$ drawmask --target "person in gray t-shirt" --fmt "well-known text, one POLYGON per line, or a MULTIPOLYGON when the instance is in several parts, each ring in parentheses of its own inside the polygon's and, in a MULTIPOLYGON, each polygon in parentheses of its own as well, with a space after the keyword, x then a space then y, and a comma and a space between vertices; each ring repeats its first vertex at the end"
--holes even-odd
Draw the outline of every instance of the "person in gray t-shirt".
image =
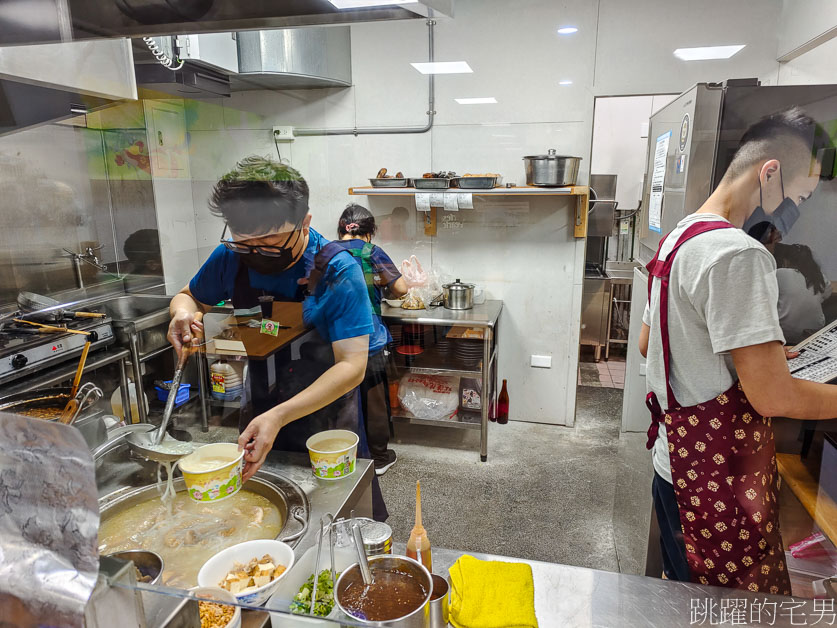
MULTIPOLYGON (((670 348, 670 384, 680 407, 695 406, 714 399, 738 380, 750 404, 760 415, 808 419, 837 418, 837 387, 793 379, 789 373, 777 308, 778 290, 775 259, 762 244, 740 229, 751 215, 794 214, 797 206, 811 196, 819 181, 820 165, 813 156, 816 123, 797 108, 767 117, 746 131, 737 152, 718 187, 696 212, 683 219, 663 241, 658 259, 664 260, 686 228, 704 221, 726 221, 739 229, 726 228, 703 233, 681 245, 671 267, 668 294, 668 325, 670 348)), ((665 426, 660 424, 653 448, 654 482, 652 489, 660 530, 665 575, 671 579, 690 580, 676 493, 665 426)), ((641 353, 648 358, 647 385, 665 407, 667 396, 660 325, 660 281, 652 278, 651 300, 645 310, 639 343, 641 353)))

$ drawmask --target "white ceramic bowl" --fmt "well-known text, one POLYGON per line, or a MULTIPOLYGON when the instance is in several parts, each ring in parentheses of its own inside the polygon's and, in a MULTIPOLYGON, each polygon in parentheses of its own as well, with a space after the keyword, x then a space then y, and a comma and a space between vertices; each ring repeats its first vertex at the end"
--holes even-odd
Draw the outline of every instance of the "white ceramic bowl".
POLYGON ((282 565, 287 568, 284 573, 269 583, 246 594, 235 596, 240 603, 258 606, 263 605, 272 594, 282 579, 288 574, 294 563, 294 553, 292 548, 284 542, 273 540, 253 540, 237 544, 223 550, 211 558, 203 565, 198 574, 198 585, 202 587, 218 587, 230 571, 234 569, 236 563, 245 565, 255 558, 259 559, 266 554, 271 556, 274 560, 276 565, 282 565))
MULTIPOLYGON (((212 587, 206 586, 204 587, 195 587, 189 590, 200 598, 209 598, 222 603, 226 602, 232 604, 236 602, 235 596, 228 591, 216 586, 212 587)), ((237 605, 234 609, 234 613, 232 618, 224 628, 241 628, 241 610, 237 605)))
POLYGON ((387 305, 397 308, 401 308, 403 304, 404 300, 400 299, 383 299, 383 301, 387 303, 387 305))

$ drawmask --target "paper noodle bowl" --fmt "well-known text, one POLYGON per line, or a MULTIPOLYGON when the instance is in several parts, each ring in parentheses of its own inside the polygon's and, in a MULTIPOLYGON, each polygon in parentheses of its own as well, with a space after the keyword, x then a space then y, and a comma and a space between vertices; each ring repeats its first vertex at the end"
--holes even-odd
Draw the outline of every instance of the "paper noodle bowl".
POLYGON ((235 494, 241 489, 244 451, 238 451, 238 445, 234 443, 217 443, 205 445, 197 449, 191 454, 181 459, 178 464, 183 476, 189 497, 195 502, 218 502, 235 494), (223 459, 210 469, 201 469, 208 459, 223 459))
POLYGON ((352 474, 356 468, 357 449, 359 438, 356 433, 346 430, 329 430, 312 435, 306 443, 314 476, 326 480, 338 480, 352 474))

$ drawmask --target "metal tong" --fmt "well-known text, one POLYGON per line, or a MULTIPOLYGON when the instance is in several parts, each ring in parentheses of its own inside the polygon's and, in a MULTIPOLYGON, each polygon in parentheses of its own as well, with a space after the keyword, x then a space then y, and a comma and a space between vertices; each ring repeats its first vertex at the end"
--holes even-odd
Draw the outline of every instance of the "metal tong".
POLYGON ((315 616, 315 609, 319 575, 319 570, 324 533, 324 529, 327 524, 328 527, 332 584, 336 585, 335 554, 334 553, 335 546, 334 535, 334 516, 327 512, 320 520, 320 528, 318 534, 318 539, 317 552, 314 569, 314 580, 309 614, 315 616), (327 519, 328 523, 325 523, 327 519))

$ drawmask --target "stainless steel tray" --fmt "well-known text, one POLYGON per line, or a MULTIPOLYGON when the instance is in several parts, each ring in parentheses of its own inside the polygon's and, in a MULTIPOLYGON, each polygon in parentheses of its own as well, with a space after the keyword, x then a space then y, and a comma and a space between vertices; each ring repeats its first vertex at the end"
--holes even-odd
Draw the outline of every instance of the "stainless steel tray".
POLYGON ((394 188, 407 187, 409 179, 405 178, 370 178, 369 180, 372 187, 383 188, 394 188))
POLYGON ((502 184, 502 177, 460 177, 455 180, 460 189, 492 189, 502 184))
POLYGON ((416 189, 447 189, 450 187, 451 179, 447 178, 414 178, 414 185, 416 189))

